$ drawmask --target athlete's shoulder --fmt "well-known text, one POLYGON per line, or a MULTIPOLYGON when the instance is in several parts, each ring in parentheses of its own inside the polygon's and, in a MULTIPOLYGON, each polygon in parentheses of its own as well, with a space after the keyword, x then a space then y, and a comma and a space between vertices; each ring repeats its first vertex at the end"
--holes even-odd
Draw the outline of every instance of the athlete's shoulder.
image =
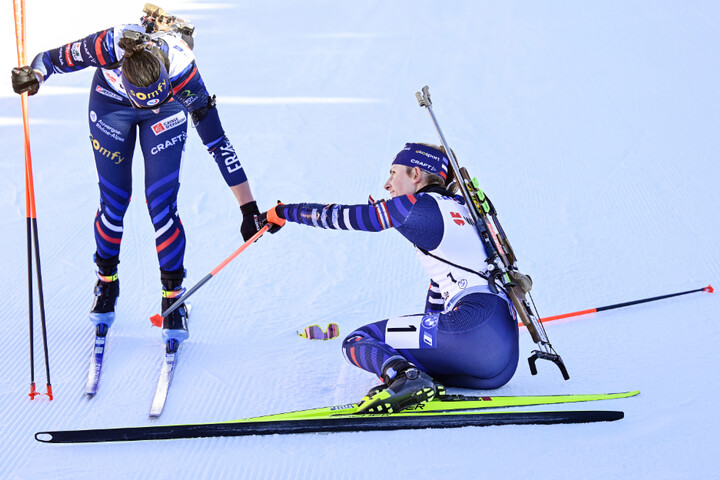
POLYGON ((170 71, 168 72, 171 78, 173 78, 185 72, 188 68, 195 60, 194 54, 190 46, 182 39, 180 35, 173 32, 166 32, 158 38, 164 43, 161 47, 168 56, 170 63, 170 71))
POLYGON ((392 216, 399 215, 403 217, 407 217, 412 209, 413 209, 418 200, 418 196, 414 194, 395 196, 388 200, 381 201, 386 204, 392 216))
POLYGON ((436 192, 419 192, 413 195, 412 196, 414 200, 413 203, 414 209, 420 211, 428 208, 437 209, 438 206, 447 201, 455 201, 452 197, 436 192))
POLYGON ((423 196, 435 199, 437 201, 449 201, 457 203, 464 205, 465 201, 462 195, 455 194, 444 188, 437 186, 433 185, 433 186, 426 187, 420 192, 415 195, 423 195, 423 196))

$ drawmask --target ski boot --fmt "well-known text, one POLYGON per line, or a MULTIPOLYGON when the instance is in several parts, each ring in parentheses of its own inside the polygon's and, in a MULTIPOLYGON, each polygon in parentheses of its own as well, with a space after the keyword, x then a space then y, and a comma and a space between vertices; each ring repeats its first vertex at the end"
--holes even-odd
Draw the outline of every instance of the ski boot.
POLYGON ((111 275, 102 275, 99 270, 97 273, 98 280, 94 289, 94 299, 89 318, 96 328, 96 335, 103 337, 107 335, 108 330, 115 320, 115 308, 119 294, 119 282, 117 272, 111 275))
MULTIPOLYGON (((163 339, 166 345, 166 353, 172 353, 177 351, 181 343, 189 337, 188 326, 187 328, 188 310, 185 304, 182 304, 163 319, 163 339)), ((181 285, 185 274, 183 269, 172 272, 161 271, 161 279, 163 286, 161 308, 163 312, 172 306, 186 291, 181 285)))
POLYGON ((359 404, 357 413, 396 413, 409 408, 417 407, 431 400, 440 392, 444 394, 444 387, 437 385, 433 378, 405 360, 401 361, 393 362, 385 368, 382 377, 385 384, 371 389, 359 404))
MULTIPOLYGON (((375 395, 388 388, 388 385, 383 383, 370 388, 360 403, 365 402, 371 398, 375 395)), ((439 398, 444 397, 447 393, 444 385, 440 384, 435 381, 434 385, 435 387, 435 394, 434 398, 439 398)))

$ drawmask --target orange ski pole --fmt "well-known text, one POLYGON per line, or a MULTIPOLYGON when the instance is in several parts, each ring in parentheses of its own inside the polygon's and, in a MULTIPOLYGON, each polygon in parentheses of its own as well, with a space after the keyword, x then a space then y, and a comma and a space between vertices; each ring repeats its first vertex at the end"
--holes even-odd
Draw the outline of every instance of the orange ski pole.
POLYGON ((170 307, 160 314, 156 314, 150 318, 151 322, 154 326, 162 327, 164 318, 176 309, 196 291, 200 288, 250 245, 262 236, 266 232, 270 229, 271 224, 266 224, 240 247, 195 285, 188 290, 184 295, 176 300, 170 307))
POLYGON ((579 311, 567 313, 559 315, 547 317, 540 319, 541 322, 545 322, 578 316, 584 315, 597 312, 619 308, 644 303, 660 300, 677 296, 700 292, 714 293, 714 289, 711 284, 706 287, 659 296, 636 300, 612 305, 597 307, 579 311))
MULTIPOLYGON (((28 282, 29 316, 30 356, 31 383, 29 396, 33 399, 40 394, 36 391, 34 375, 34 342, 33 319, 32 274, 32 251, 34 247, 38 289, 38 298, 39 302, 46 371, 46 394, 51 401, 53 397, 50 375, 47 335, 39 247, 32 167, 29 131, 28 100, 28 92, 21 94, 21 101, 24 131, 25 184, 26 188, 27 245, 28 255, 28 282)), ((27 62, 27 57, 25 49, 25 7, 24 0, 14 0, 13 5, 16 35, 18 67, 26 66, 27 62)))

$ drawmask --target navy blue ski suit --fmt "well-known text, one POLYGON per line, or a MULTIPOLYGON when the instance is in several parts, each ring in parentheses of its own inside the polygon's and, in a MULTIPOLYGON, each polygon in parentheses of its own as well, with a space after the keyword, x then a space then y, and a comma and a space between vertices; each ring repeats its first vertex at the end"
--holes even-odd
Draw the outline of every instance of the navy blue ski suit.
POLYGON ((516 313, 509 299, 502 293, 496 294, 491 291, 484 277, 455 267, 460 264, 480 273, 486 270, 484 248, 476 232, 463 198, 435 186, 428 186, 413 195, 405 195, 367 205, 309 204, 291 204, 280 206, 287 221, 323 228, 375 232, 394 228, 416 247, 420 261, 432 277, 426 299, 425 313, 391 318, 360 327, 346 337, 342 346, 344 355, 350 363, 380 376, 387 364, 397 359, 406 359, 447 386, 481 389, 496 389, 507 383, 516 371, 519 353, 516 313))
POLYGON ((117 44, 125 30, 144 31, 140 25, 122 25, 95 33, 79 40, 37 55, 31 64, 33 68, 43 73, 45 80, 54 73, 69 73, 89 67, 96 67, 91 89, 88 116, 90 131, 90 141, 94 154, 100 192, 100 204, 94 224, 97 255, 102 258, 111 258, 119 254, 123 230, 123 219, 131 198, 132 158, 138 136, 145 163, 145 195, 149 212, 154 228, 158 261, 162 270, 174 271, 183 267, 185 247, 185 233, 176 208, 182 160, 187 135, 188 113, 193 117, 198 134, 216 161, 227 183, 230 187, 246 182, 247 178, 232 145, 226 137, 217 112, 197 68, 191 48, 176 34, 169 32, 161 34, 160 48, 170 63, 169 73, 173 94, 173 99, 152 110, 133 108, 122 85, 120 61, 124 52, 117 44))

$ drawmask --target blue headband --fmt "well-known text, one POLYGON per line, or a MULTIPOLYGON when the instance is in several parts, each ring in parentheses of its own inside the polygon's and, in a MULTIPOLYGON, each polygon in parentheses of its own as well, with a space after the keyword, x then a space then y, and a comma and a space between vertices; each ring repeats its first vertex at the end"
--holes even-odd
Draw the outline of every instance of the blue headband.
POLYGON ((414 143, 407 143, 403 149, 396 155, 392 163, 412 167, 417 167, 430 173, 438 175, 444 179, 447 179, 449 161, 443 152, 439 150, 425 145, 414 143))
POLYGON ((138 87, 129 82, 126 77, 122 74, 122 83, 127 94, 134 106, 141 108, 154 108, 168 100, 172 93, 171 84, 168 73, 162 60, 158 59, 160 66, 160 74, 158 80, 152 84, 146 87, 138 87))

